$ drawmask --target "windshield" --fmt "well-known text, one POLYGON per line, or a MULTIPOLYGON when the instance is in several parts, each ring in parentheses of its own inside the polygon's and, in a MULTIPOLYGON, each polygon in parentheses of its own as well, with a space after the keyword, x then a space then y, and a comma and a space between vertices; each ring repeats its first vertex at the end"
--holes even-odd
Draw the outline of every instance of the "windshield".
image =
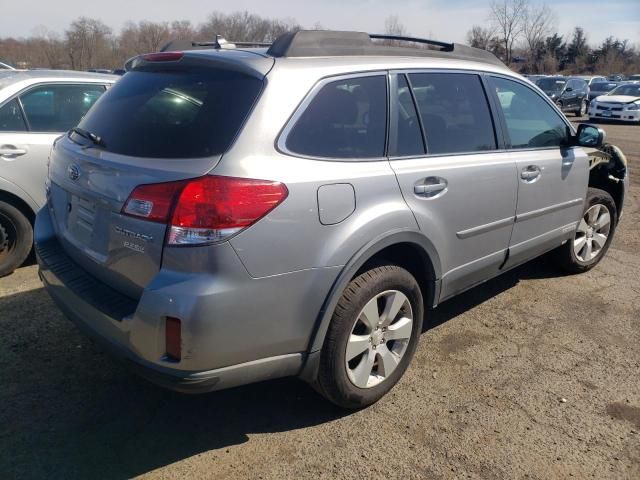
POLYGON ((535 83, 543 90, 549 92, 558 92, 562 91, 566 83, 566 79, 548 78, 542 78, 535 83))
POLYGON ((616 88, 607 94, 612 96, 614 95, 633 96, 640 97, 640 84, 631 84, 627 85, 621 85, 616 88))
POLYGON ((104 149, 111 152, 131 156, 161 158, 189 158, 213 156, 224 153, 230 146, 262 89, 263 82, 259 79, 235 72, 221 69, 209 69, 200 71, 172 72, 150 72, 132 71, 128 73, 104 94, 78 125, 82 129, 99 138, 104 149))

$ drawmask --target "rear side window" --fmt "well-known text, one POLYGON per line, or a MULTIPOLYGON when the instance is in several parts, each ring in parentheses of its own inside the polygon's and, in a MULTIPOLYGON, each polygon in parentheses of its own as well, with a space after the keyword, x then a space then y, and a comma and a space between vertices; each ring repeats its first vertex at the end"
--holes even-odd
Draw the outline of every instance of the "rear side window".
POLYGON ((23 118, 22 113, 18 104, 17 100, 13 99, 0 108, 0 131, 8 132, 9 131, 18 132, 26 131, 26 127, 23 118))
POLYGON ((425 149, 420 122, 408 83, 404 75, 397 75, 397 85, 393 100, 397 110, 394 114, 394 122, 397 126, 396 131, 397 133, 396 138, 391 138, 389 155, 398 157, 421 155, 425 153, 425 149))
POLYGON ((43 85, 32 89, 19 96, 31 131, 36 132, 63 132, 75 127, 89 109, 105 91, 105 87, 101 85, 43 85))
POLYGON ((286 139, 286 146, 289 151, 308 156, 330 158, 379 158, 385 155, 387 107, 387 85, 385 76, 367 76, 367 77, 344 79, 328 83, 317 93, 297 121, 286 139))
POLYGON ((510 138, 511 148, 540 148, 561 146, 567 139, 567 126, 556 111, 542 98, 534 91, 525 85, 506 79, 495 77, 490 77, 490 83, 495 89, 501 107, 503 111, 508 133, 510 138))
POLYGON ((220 69, 209 69, 195 72, 149 72, 131 71, 121 78, 101 99, 78 126, 101 137, 106 150, 123 155, 158 158, 196 158, 222 154, 230 147, 262 88, 262 80, 239 73, 220 69))
POLYGON ((410 80, 424 128, 427 142, 427 153, 432 154, 442 154, 489 151, 497 148, 495 133, 487 99, 479 77, 471 74, 420 73, 410 75, 410 80))

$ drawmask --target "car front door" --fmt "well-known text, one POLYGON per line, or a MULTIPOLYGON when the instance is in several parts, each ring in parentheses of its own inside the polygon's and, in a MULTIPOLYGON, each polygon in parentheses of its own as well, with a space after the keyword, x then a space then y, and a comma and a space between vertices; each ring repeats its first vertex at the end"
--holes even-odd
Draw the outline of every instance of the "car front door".
POLYGON ((581 216, 588 183, 589 158, 580 147, 568 148, 569 123, 545 99, 523 82, 498 76, 491 76, 488 81, 500 96, 511 100, 500 103, 507 146, 518 170, 518 196, 514 227, 511 237, 506 267, 513 266, 559 245, 572 235, 581 216))
POLYGON ((98 84, 42 84, 28 89, 6 103, 2 107, 6 120, 4 126, 0 123, 0 176, 18 186, 30 196, 37 205, 43 205, 45 198, 45 182, 47 170, 47 160, 53 141, 64 132, 76 125, 96 100, 105 90, 105 86, 98 84))
POLYGON ((391 75, 392 94, 391 129, 389 147, 390 161, 406 201, 412 210, 424 235, 432 242, 439 254, 442 273, 440 301, 447 298, 498 273, 505 258, 513 225, 517 191, 515 163, 508 152, 500 150, 486 92, 480 75, 471 73, 431 72, 408 72, 391 75))

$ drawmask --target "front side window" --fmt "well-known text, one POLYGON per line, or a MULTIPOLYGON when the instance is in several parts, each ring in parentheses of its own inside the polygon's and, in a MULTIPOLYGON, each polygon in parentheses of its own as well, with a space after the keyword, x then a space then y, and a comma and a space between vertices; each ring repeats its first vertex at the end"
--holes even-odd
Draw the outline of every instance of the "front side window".
POLYGON ((20 99, 31 131, 38 132, 66 132, 77 124, 106 89, 101 85, 45 85, 32 89, 20 96, 20 99))
POLYGON ((442 154, 489 151, 497 148, 495 133, 487 99, 479 76, 473 74, 443 73, 420 73, 409 75, 411 84, 425 132, 428 154, 442 154))
POLYGON ((26 131, 26 127, 24 121, 18 102, 14 99, 4 105, 0 109, 0 131, 7 132, 21 132, 26 131))
POLYGON ((286 140, 286 148, 291 152, 308 156, 328 158, 379 158, 385 155, 387 107, 387 84, 385 76, 380 75, 338 80, 325 84, 311 101, 291 130, 286 140))
POLYGON ((489 81, 498 96, 505 120, 511 148, 534 148, 555 147, 566 143, 568 137, 567 126, 560 116, 546 101, 530 88, 517 82, 497 77, 490 77, 489 81))

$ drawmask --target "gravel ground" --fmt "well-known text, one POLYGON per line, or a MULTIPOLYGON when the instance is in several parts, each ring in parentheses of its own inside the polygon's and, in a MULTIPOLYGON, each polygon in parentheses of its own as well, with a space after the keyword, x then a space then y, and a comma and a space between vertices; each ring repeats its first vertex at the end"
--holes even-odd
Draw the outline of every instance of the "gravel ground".
POLYGON ((41 287, 35 266, 26 266, 0 281, 0 453, 0 478, 181 478, 387 478, 640 478, 640 173, 640 126, 605 125, 611 143, 619 144, 628 155, 632 170, 632 187, 624 219, 606 259, 593 271, 579 276, 560 276, 549 258, 541 258, 474 289, 430 312, 414 362, 399 385, 379 403, 358 413, 347 413, 330 406, 301 381, 286 379, 200 396, 184 396, 157 388, 136 377, 83 336, 58 311, 41 287))

